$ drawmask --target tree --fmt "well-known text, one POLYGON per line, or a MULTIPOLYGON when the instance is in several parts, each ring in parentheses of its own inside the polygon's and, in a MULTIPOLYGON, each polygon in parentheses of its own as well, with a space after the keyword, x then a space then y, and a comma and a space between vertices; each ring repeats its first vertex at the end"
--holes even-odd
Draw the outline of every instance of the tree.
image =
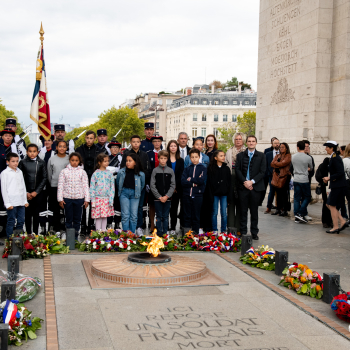
MULTIPOLYGON (((2 131, 5 127, 7 117, 8 118, 13 118, 17 120, 17 130, 16 134, 20 134, 23 130, 23 129, 21 125, 19 121, 18 123, 18 118, 16 117, 14 112, 6 109, 5 105, 1 104, 2 100, 0 98, 0 127, 2 131)), ((27 136, 25 139, 26 144, 28 145, 30 142, 29 138, 27 136)))
MULTIPOLYGON (((121 129, 123 130, 118 134, 117 139, 119 142, 126 141, 128 142, 130 138, 133 134, 137 134, 143 137, 144 135, 144 122, 138 118, 137 111, 128 107, 124 107, 118 110, 114 105, 112 108, 100 114, 98 117, 99 120, 94 123, 87 126, 74 129, 74 130, 66 135, 67 140, 73 138, 85 130, 91 130, 97 132, 97 129, 104 128, 106 129, 109 136, 111 138, 121 129)), ((85 142, 85 135, 82 135, 75 143, 76 148, 81 145, 85 142)))
POLYGON ((254 111, 249 110, 248 112, 244 112, 242 117, 240 116, 237 117, 237 130, 247 135, 255 135, 256 121, 256 112, 254 111))
POLYGON ((219 136, 220 140, 218 141, 219 145, 219 149, 224 151, 225 152, 234 145, 233 141, 232 140, 233 137, 236 132, 236 124, 231 122, 229 122, 218 128, 219 136))
POLYGON ((223 84, 218 80, 216 80, 212 81, 209 85, 210 86, 214 85, 215 89, 222 88, 223 88, 223 84))
POLYGON ((251 89, 251 84, 245 83, 242 81, 239 83, 241 86, 241 90, 244 91, 246 89, 251 89))
POLYGON ((232 79, 231 80, 226 82, 225 87, 228 87, 230 91, 231 90, 236 90, 234 89, 238 88, 238 82, 237 77, 232 77, 232 79))

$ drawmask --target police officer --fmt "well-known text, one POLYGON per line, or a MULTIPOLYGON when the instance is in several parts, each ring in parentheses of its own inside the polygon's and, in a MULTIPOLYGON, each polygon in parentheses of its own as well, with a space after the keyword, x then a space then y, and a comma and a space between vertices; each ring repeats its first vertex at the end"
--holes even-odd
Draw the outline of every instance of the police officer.
POLYGON ((145 152, 151 151, 155 148, 154 147, 152 143, 152 137, 154 134, 154 123, 148 122, 147 121, 144 125, 145 129, 144 131, 146 136, 146 140, 145 138, 141 143, 140 149, 145 152))
MULTIPOLYGON (((66 135, 65 129, 65 125, 63 124, 57 124, 55 125, 54 126, 54 133, 55 141, 53 141, 52 147, 52 151, 56 151, 56 147, 58 142, 60 141, 64 141, 64 139, 66 135)), ((73 141, 72 139, 68 141, 68 145, 67 152, 65 153, 69 154, 75 151, 74 146, 74 139, 73 141)), ((46 153, 46 147, 42 147, 41 152, 46 153)))
POLYGON ((110 155, 110 148, 108 148, 108 139, 107 130, 105 129, 98 129, 97 132, 97 137, 98 143, 96 144, 98 152, 99 153, 104 153, 108 155, 110 155))
MULTIPOLYGON (((16 145, 17 151, 14 153, 17 153, 19 155, 20 159, 23 159, 26 155, 26 146, 25 142, 19 135, 15 135, 12 142, 13 143, 16 145)), ((14 118, 7 118, 5 122, 5 129, 11 129, 15 134, 17 130, 17 120, 14 118)), ((14 151, 14 149, 11 150, 14 151)))

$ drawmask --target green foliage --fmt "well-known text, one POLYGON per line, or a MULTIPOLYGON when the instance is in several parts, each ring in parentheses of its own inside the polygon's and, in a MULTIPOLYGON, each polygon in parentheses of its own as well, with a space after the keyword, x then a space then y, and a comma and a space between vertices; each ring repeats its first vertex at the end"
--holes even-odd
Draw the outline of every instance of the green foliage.
POLYGON ((243 116, 238 116, 237 119, 237 130, 247 135, 255 135, 256 121, 256 113, 255 111, 251 111, 249 110, 248 112, 244 112, 243 116))
MULTIPOLYGON (((0 130, 3 130, 5 127, 6 119, 9 118, 13 118, 17 120, 17 130, 16 134, 20 134, 23 130, 22 126, 21 125, 18 121, 18 119, 13 111, 9 110, 6 109, 5 105, 1 104, 2 100, 0 98, 0 130)), ((29 138, 27 136, 25 139, 26 144, 28 145, 30 142, 29 138)), ((34 132, 34 127, 33 130, 34 132)))
POLYGON ((237 77, 233 77, 232 79, 226 82, 227 83, 222 86, 224 87, 228 87, 230 91, 231 90, 238 90, 239 83, 240 85, 241 83, 241 89, 242 91, 247 88, 247 89, 251 89, 251 84, 245 83, 243 81, 239 82, 238 81, 237 77))
MULTIPOLYGON (((98 116, 98 120, 94 123, 87 126, 74 129, 74 130, 66 135, 66 140, 72 139, 85 130, 92 130, 96 132, 98 129, 103 128, 107 129, 107 132, 110 140, 121 128, 122 130, 117 137, 118 142, 126 141, 128 142, 130 137, 134 134, 137 134, 141 136, 141 139, 144 135, 144 122, 138 118, 137 111, 128 107, 126 107, 119 109, 113 106, 113 107, 106 111, 105 111, 98 116)), ((75 143, 75 147, 82 145, 85 141, 85 135, 83 134, 75 143)))
POLYGON ((162 91, 157 94, 160 95, 170 94, 172 93, 168 93, 164 91, 162 91))
POLYGON ((233 147, 234 144, 232 140, 233 136, 236 132, 236 124, 231 122, 228 122, 218 129, 220 135, 220 139, 218 142, 219 149, 224 151, 225 153, 229 148, 233 147))

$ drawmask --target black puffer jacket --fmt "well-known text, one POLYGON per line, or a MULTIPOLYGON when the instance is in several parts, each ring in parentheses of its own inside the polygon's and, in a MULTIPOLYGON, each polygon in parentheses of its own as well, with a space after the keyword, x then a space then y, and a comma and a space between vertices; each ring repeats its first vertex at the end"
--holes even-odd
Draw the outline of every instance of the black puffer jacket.
POLYGON ((43 190, 46 184, 47 180, 47 169, 45 161, 37 157, 35 161, 26 156, 19 164, 19 168, 23 173, 25 183, 26 187, 26 191, 30 193, 34 191, 38 194, 43 190))
POLYGON ((220 168, 216 163, 208 168, 207 177, 207 187, 209 191, 210 199, 212 201, 214 200, 214 196, 227 196, 228 203, 232 202, 232 198, 231 179, 231 172, 229 167, 224 162, 220 168))

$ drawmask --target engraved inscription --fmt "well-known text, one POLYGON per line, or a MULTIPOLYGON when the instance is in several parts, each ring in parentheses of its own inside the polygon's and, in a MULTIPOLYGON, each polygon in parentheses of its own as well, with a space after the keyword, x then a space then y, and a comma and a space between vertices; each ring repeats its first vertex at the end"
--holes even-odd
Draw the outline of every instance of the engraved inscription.
POLYGON ((278 17, 272 20, 272 29, 276 28, 281 25, 288 22, 292 19, 298 17, 300 14, 300 8, 299 6, 278 17))
POLYGON ((292 38, 287 38, 289 39, 282 40, 276 43, 276 45, 277 51, 281 51, 285 49, 291 48, 292 46, 292 38))
POLYGON ((293 73, 296 71, 297 67, 297 62, 290 64, 280 67, 276 68, 271 71, 270 76, 271 79, 289 74, 293 73))
POLYGON ((291 6, 300 4, 301 0, 285 0, 283 1, 282 1, 278 4, 272 7, 272 8, 270 11, 270 17, 272 18, 278 15, 278 14, 291 6))
POLYGON ((272 58, 271 59, 271 64, 273 65, 277 65, 283 63, 287 63, 291 60, 297 59, 298 57, 298 49, 294 49, 292 50, 287 52, 276 56, 272 58))

